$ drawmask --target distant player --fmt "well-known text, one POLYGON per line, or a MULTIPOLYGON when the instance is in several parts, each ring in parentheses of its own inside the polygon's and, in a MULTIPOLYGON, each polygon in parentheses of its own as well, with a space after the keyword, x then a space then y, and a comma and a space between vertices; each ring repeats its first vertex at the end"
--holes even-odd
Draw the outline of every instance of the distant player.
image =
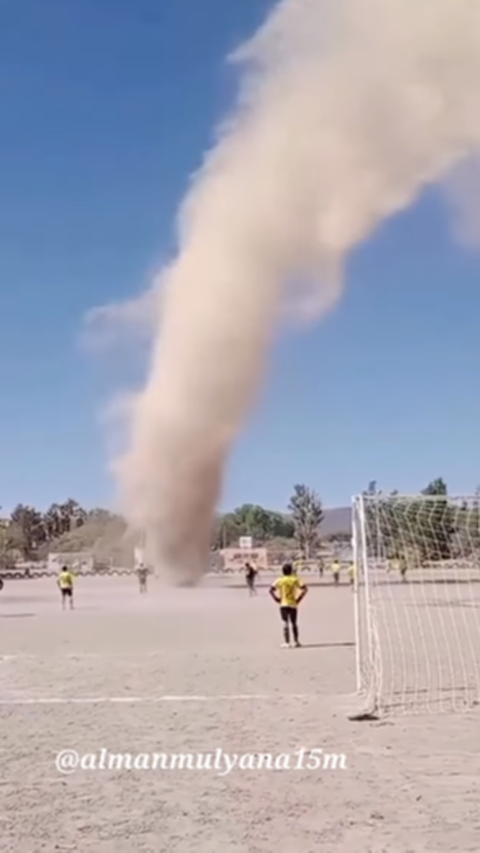
POLYGON ((287 648, 292 647, 290 640, 290 626, 292 630, 294 647, 300 647, 298 627, 298 607, 308 591, 307 587, 304 583, 294 572, 292 564, 288 563, 283 566, 282 573, 282 577, 278 578, 272 585, 269 591, 271 596, 276 603, 280 605, 280 613, 283 624, 283 628, 284 642, 281 647, 287 648))
POLYGON ((245 565, 245 576, 248 590, 251 597, 257 595, 256 585, 255 587, 258 571, 249 561, 245 565))
POLYGON ((57 578, 57 584, 61 592, 62 610, 66 610, 66 602, 69 601, 70 610, 74 609, 73 591, 74 579, 74 575, 67 566, 63 566, 57 578))
POLYGON ((298 575, 300 573, 304 570, 305 566, 305 562, 302 556, 299 556, 295 561, 293 565, 293 572, 298 575))
POLYGON ((355 583, 355 564, 352 560, 349 565, 348 572, 350 585, 353 590, 355 583))
POLYGON ((324 563, 323 558, 320 557, 317 562, 319 578, 323 578, 324 572, 324 563))
POLYGON ((334 560, 331 567, 333 580, 335 585, 339 585, 340 575, 340 564, 338 560, 334 560))
POLYGON ((139 585, 139 590, 141 594, 147 594, 147 589, 148 569, 144 563, 140 563, 140 564, 137 568, 137 574, 139 585))

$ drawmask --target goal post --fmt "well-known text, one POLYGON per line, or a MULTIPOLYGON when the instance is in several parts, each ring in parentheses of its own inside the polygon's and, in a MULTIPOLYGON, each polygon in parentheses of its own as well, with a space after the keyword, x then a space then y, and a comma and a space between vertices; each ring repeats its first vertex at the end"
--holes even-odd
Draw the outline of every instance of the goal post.
POLYGON ((375 494, 358 496, 352 500, 352 533, 355 569, 355 623, 357 690, 370 714, 455 711, 464 710, 480 704, 480 496, 459 497, 419 495, 412 496, 375 494))

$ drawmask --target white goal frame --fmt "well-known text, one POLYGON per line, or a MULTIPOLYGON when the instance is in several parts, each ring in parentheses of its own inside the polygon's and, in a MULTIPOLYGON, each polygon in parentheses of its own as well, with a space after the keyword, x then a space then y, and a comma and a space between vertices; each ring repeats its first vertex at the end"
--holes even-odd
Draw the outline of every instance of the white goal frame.
POLYGON ((391 713, 462 711, 480 705, 480 496, 378 495, 357 495, 352 502, 352 542, 355 571, 354 601, 357 694, 361 697, 363 712, 358 716, 376 716, 391 713))

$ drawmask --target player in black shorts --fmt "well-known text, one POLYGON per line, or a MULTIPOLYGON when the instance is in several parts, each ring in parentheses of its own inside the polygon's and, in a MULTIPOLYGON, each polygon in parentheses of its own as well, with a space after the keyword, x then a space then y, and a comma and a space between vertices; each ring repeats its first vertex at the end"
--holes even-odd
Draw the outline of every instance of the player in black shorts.
POLYGON ((139 585, 139 590, 141 594, 147 594, 148 567, 141 563, 137 568, 137 574, 139 585))
POLYGON ((68 566, 63 566, 57 578, 57 584, 61 592, 62 608, 64 611, 66 608, 66 602, 69 601, 70 609, 73 610, 73 575, 68 566))
POLYGON ((274 601, 280 605, 280 614, 283 626, 284 643, 281 645, 286 648, 292 647, 290 640, 290 626, 292 630, 294 647, 300 647, 298 624, 298 608, 301 602, 307 593, 308 589, 304 582, 295 574, 292 564, 288 563, 283 566, 282 572, 282 576, 275 581, 270 588, 270 594, 274 601))
POLYGON ((257 593, 255 586, 256 579, 257 573, 257 569, 248 562, 245 565, 245 575, 247 586, 250 596, 255 596, 257 593))

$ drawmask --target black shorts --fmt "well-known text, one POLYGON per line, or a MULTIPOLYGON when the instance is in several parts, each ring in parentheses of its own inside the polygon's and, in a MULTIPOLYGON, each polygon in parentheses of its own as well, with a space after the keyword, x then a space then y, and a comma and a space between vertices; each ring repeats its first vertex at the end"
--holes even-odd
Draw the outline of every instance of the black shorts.
POLYGON ((62 597, 72 597, 73 592, 72 588, 62 588, 61 591, 62 597))
POLYGON ((297 607, 287 606, 280 606, 280 613, 282 621, 286 622, 290 622, 293 624, 295 624, 297 620, 297 607))

